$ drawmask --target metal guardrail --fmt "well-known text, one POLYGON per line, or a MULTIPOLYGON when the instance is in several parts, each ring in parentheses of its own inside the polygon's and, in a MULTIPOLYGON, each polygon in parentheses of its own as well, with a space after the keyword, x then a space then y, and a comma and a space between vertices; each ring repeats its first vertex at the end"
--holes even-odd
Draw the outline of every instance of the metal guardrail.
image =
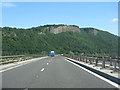
POLYGON ((109 68, 112 68, 113 71, 110 73, 115 72, 120 72, 120 58, 104 57, 100 57, 92 56, 85 56, 71 55, 63 55, 69 58, 76 59, 74 60, 81 61, 86 63, 93 64, 95 66, 101 66, 101 69, 108 67, 109 68), (110 66, 108 66, 108 65, 109 65, 110 66))
POLYGON ((23 61, 28 60, 34 58, 42 57, 42 55, 38 56, 24 56, 16 57, 12 57, 8 56, 11 58, 4 58, 2 59, 1 57, 0 61, 0 65, 2 65, 12 63, 23 61))
POLYGON ((0 65, 2 65, 12 63, 23 61, 30 59, 32 58, 30 57, 20 57, 18 58, 13 58, 1 59, 0 61, 0 65))

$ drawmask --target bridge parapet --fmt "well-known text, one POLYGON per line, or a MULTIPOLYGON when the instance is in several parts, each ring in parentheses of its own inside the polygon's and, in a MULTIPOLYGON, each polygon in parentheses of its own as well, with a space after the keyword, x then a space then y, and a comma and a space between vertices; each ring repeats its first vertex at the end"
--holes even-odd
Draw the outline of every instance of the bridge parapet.
POLYGON ((90 65, 94 65, 94 67, 100 66, 102 70, 103 69, 106 68, 114 70, 111 72, 120 72, 120 58, 116 57, 102 57, 98 56, 100 57, 94 56, 90 56, 76 55, 63 55, 69 58, 75 59, 75 60, 90 64, 90 65))

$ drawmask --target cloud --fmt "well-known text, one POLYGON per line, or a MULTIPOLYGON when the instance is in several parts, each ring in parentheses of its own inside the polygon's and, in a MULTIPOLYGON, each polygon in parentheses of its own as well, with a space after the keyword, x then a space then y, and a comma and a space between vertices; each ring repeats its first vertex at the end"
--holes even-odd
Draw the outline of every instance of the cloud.
POLYGON ((117 22, 118 20, 118 18, 114 18, 113 17, 112 22, 117 22))
POLYGON ((2 2, 2 7, 15 7, 16 5, 12 3, 4 2, 3 4, 2 2))

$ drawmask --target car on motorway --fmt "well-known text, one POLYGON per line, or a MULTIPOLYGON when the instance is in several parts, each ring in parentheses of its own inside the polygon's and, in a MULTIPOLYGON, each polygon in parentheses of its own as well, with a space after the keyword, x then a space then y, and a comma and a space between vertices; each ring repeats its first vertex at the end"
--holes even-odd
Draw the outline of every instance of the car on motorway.
POLYGON ((50 54, 51 57, 54 57, 55 55, 54 51, 51 51, 50 54))
POLYGON ((63 56, 63 54, 60 55, 63 56))

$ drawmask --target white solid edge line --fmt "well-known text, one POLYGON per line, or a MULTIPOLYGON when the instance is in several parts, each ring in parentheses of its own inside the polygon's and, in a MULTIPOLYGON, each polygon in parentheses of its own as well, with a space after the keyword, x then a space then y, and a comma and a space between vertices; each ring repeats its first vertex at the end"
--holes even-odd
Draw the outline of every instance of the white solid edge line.
POLYGON ((87 69, 72 62, 68 60, 67 61, 79 67, 84 70, 97 77, 101 79, 114 86, 118 88, 119 86, 119 85, 103 77, 87 69))
POLYGON ((41 71, 44 71, 44 68, 42 68, 41 71))
MULTIPOLYGON (((13 69, 27 64, 34 62, 34 61, 29 61, 31 62, 27 62, 20 64, 19 64, 15 66, 11 66, 11 67, 4 70, 0 70, 0 73, 13 69)), ((48 57, 42 57, 44 58, 40 58, 40 60, 46 58, 48 57)), ((36 61, 38 60, 34 60, 36 61)))
MULTIPOLYGON (((1 70, 0 72, 4 72, 15 68, 25 65, 25 64, 19 64, 21 65, 11 66, 11 67, 4 70, 1 70)), ((27 64, 29 63, 25 63, 27 64)))

